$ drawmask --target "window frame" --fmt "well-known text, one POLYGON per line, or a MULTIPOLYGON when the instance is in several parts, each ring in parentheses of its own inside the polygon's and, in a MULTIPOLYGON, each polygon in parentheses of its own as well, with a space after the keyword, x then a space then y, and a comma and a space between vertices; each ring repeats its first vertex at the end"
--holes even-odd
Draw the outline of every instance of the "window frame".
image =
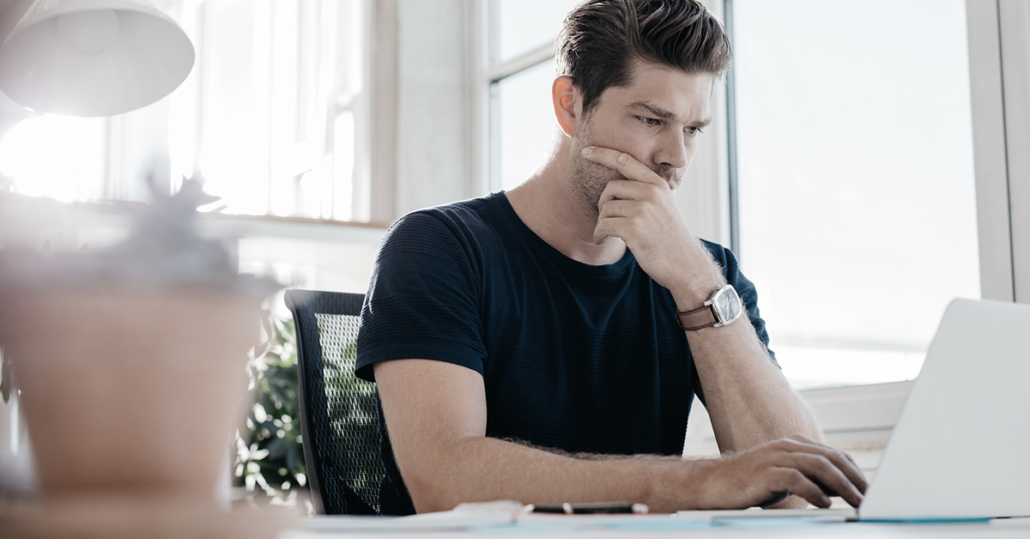
POLYGON ((1012 208, 1026 208, 1030 202, 1030 157, 1018 150, 1030 144, 1030 8, 1025 2, 1006 0, 987 2, 966 0, 969 48, 975 173, 976 179, 982 296, 987 299, 1030 303, 1030 216, 1012 208))

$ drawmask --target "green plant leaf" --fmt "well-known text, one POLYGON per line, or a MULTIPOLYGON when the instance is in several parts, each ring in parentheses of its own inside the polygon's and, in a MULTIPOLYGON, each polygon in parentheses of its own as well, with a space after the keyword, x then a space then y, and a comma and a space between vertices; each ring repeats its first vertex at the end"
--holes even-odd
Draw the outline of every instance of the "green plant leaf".
POLYGON ((254 358, 247 367, 254 383, 255 401, 263 406, 266 416, 265 421, 259 422, 251 409, 249 420, 253 427, 239 434, 248 440, 239 453, 240 465, 244 471, 238 481, 257 495, 261 492, 268 496, 283 497, 284 485, 290 485, 291 497, 296 489, 306 489, 306 481, 297 480, 297 476, 306 474, 303 458, 303 449, 300 437, 297 364, 295 334, 292 320, 272 317, 265 322, 264 329, 266 341, 255 349, 254 358), (258 472, 251 472, 250 463, 255 464, 258 472), (289 416, 293 422, 282 421, 283 416, 289 416), (260 476, 260 480, 250 479, 255 473, 260 476), (277 420, 281 422, 282 427, 274 425, 277 420), (286 470, 286 474, 279 474, 280 470, 286 470), (282 430, 284 437, 277 436, 282 430))

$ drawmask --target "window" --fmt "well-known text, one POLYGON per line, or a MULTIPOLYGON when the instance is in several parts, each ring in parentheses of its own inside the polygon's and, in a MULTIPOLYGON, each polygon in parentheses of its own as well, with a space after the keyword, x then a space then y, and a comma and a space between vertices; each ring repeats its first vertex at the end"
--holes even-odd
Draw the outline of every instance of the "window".
POLYGON ((896 381, 915 378, 946 304, 954 297, 980 298, 980 281, 965 4, 962 0, 883 0, 859 4, 810 0, 733 0, 732 30, 735 48, 734 74, 739 232, 738 252, 744 272, 755 282, 775 350, 787 375, 797 387, 896 381))
POLYGON ((550 102, 550 88, 555 75, 553 64, 553 44, 565 15, 577 4, 578 0, 492 0, 489 7, 489 32, 490 66, 488 73, 490 88, 490 190, 510 189, 531 176, 542 163, 552 139, 555 122, 550 102))
POLYGON ((49 115, 36 115, 23 120, 13 127, 0 144, 0 172, 11 184, 2 191, 10 190, 26 195, 52 198, 63 201, 98 199, 103 198, 105 185, 107 121, 103 119, 89 118, 73 118, 49 115))
POLYGON ((226 213, 298 217, 344 221, 370 220, 369 76, 368 43, 372 3, 367 0, 209 0, 202 2, 166 2, 193 42, 198 57, 191 75, 172 95, 148 107, 112 118, 74 119, 46 115, 27 118, 0 141, 0 173, 8 178, 14 192, 48 196, 66 201, 148 200, 147 176, 174 191, 181 177, 203 176, 208 191, 223 198, 226 213), (60 154, 62 159, 45 159, 60 154))

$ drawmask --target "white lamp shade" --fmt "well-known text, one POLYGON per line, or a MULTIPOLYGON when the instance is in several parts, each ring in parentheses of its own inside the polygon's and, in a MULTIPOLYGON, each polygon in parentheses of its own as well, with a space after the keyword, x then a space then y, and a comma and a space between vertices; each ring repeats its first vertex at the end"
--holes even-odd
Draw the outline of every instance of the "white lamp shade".
POLYGON ((191 71, 195 58, 193 46, 188 37, 173 19, 143 0, 37 0, 0 45, 0 89, 13 100, 34 110, 74 116, 103 116, 124 113, 150 104, 164 97, 180 85, 191 71))

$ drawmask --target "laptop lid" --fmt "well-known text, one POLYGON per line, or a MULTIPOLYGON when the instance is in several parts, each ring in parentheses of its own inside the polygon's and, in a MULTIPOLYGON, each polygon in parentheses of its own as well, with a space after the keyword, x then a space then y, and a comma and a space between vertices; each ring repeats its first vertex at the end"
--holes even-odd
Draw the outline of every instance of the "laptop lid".
POLYGON ((859 512, 860 520, 895 519, 909 520, 964 519, 1030 515, 1030 305, 957 299, 949 305, 885 450, 881 464, 859 512))

